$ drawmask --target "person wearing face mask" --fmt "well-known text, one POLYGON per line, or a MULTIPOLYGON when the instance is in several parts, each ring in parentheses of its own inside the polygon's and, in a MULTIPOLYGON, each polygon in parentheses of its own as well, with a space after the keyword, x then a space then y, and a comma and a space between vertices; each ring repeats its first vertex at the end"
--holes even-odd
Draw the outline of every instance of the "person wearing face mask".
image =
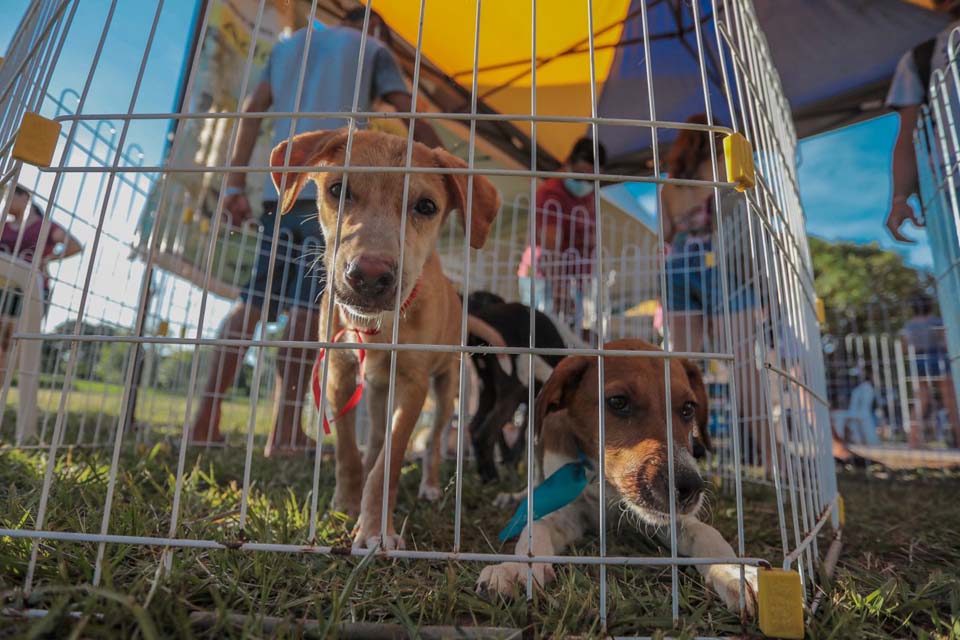
MULTIPOLYGON (((596 218, 595 203, 595 182, 589 176, 594 173, 594 141, 588 138, 581 138, 574 145, 561 171, 585 174, 584 178, 549 178, 540 185, 536 193, 536 237, 525 250, 518 271, 521 301, 543 312, 551 314, 578 331, 583 331, 584 309, 584 294, 591 279, 596 218), (531 288, 536 304, 531 302, 531 288)), ((601 171, 605 163, 606 155, 604 147, 598 143, 597 164, 601 171)))

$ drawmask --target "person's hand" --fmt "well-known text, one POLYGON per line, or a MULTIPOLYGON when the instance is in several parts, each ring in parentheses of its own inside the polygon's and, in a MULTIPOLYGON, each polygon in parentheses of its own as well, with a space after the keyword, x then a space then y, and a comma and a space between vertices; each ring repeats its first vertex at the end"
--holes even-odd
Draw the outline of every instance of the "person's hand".
POLYGON ((905 222, 909 221, 919 228, 925 226, 916 216, 915 212, 904 197, 895 197, 890 210, 887 216, 886 223, 887 228, 895 240, 906 243, 915 243, 915 241, 907 237, 901 233, 900 229, 905 222))
POLYGON ((252 217, 252 210, 248 199, 245 193, 241 192, 225 196, 224 207, 233 225, 239 226, 252 217))

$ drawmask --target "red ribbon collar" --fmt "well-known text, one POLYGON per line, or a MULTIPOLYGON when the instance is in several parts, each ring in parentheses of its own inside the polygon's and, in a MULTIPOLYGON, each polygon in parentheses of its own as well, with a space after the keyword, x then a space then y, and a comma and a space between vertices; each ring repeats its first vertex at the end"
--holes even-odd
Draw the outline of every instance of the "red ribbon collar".
MULTIPOLYGON (((328 419, 325 411, 322 417, 324 433, 328 435, 332 432, 329 425, 338 420, 351 411, 358 405, 362 397, 364 386, 364 376, 363 367, 366 355, 366 350, 361 348, 357 350, 360 370, 360 377, 358 385, 348 401, 337 415, 332 419, 328 419)), ((312 377, 312 386, 316 409, 320 410, 322 397, 320 376, 321 370, 321 364, 326 354, 326 348, 321 348, 313 368, 312 377)), ((352 333, 360 345, 364 343, 362 337, 375 335, 379 334, 379 329, 363 329, 352 327, 340 329, 333 337, 333 342, 338 342, 345 334, 352 333)), ((420 284, 419 279, 410 294, 401 306, 399 312, 400 317, 404 314, 416 298, 420 284)))

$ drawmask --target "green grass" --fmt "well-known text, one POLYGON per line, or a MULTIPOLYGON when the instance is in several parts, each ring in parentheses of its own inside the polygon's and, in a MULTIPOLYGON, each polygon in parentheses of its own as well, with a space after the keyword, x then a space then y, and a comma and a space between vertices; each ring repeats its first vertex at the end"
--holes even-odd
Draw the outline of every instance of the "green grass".
POLYGON ((844 546, 838 568, 811 629, 814 638, 960 638, 960 474, 948 472, 914 472, 891 475, 840 475, 840 489, 845 498, 847 521, 843 534, 844 546))
MULTIPOLYGON (((69 423, 71 433, 64 443, 93 443, 96 436, 97 442, 102 443, 114 426, 120 414, 123 394, 121 385, 105 382, 75 381, 67 400, 66 410, 71 417, 69 423)), ((168 392, 156 389, 142 389, 138 397, 136 418, 138 424, 179 436, 187 408, 187 396, 182 393, 168 392)), ((249 397, 227 396, 222 404, 221 428, 226 435, 242 441, 249 425, 251 403, 249 397)), ((40 413, 38 419, 38 434, 46 434, 45 442, 49 441, 62 394, 62 379, 50 388, 39 387, 37 402, 40 413)), ((262 394, 256 411, 255 433, 264 434, 268 433, 271 416, 271 396, 262 394)), ((9 391, 7 402, 8 412, 14 412, 19 402, 18 388, 12 387, 9 391)), ((6 416, 0 433, 12 437, 15 420, 12 416, 6 416)), ((196 411, 197 401, 195 397, 191 411, 196 411)))
MULTIPOLYGON (((558 582, 537 593, 532 605, 476 596, 474 589, 479 563, 410 561, 227 550, 174 550, 171 570, 157 580, 163 549, 150 546, 108 545, 101 588, 89 588, 98 547, 94 544, 45 542, 39 546, 35 589, 27 598, 20 592, 31 550, 30 541, 0 538, 0 588, 5 606, 49 609, 53 614, 36 621, 0 622, 0 636, 36 637, 299 637, 304 633, 296 621, 317 621, 316 636, 332 636, 341 622, 386 622, 412 628, 438 624, 483 625, 534 630, 540 637, 599 636, 599 570, 592 568, 558 568, 558 582), (191 612, 248 613, 246 623, 202 626, 190 622, 191 612), (265 615, 285 620, 279 628, 263 627, 265 615)), ((848 513, 844 550, 835 578, 807 630, 812 638, 960 637, 960 511, 955 503, 960 479, 944 474, 933 476, 898 476, 895 480, 846 476, 840 478, 848 513)), ((608 573, 609 633, 757 635, 754 624, 743 627, 702 584, 695 571, 680 572, 681 628, 671 629, 669 568, 610 569, 608 573)), ((188 450, 177 536, 233 542, 240 539, 239 514, 243 464, 242 450, 205 452, 188 450)), ((303 545, 308 537, 312 460, 265 461, 255 449, 245 540, 303 545)), ((151 449, 123 449, 110 529, 113 534, 166 536, 179 452, 161 444, 151 449)), ((45 528, 99 532, 109 469, 109 451, 67 450, 58 458, 45 528)), ((453 541, 454 505, 452 481, 437 505, 416 501, 419 467, 409 464, 402 475, 397 516, 409 549, 449 549, 453 541)), ((33 528, 46 461, 45 454, 0 450, 0 527, 33 528)), ((470 468, 463 484, 463 550, 490 551, 501 549, 495 535, 509 516, 490 505, 499 487, 481 486, 470 468)), ((775 504, 768 490, 747 486, 746 553, 775 561, 781 557, 775 504)), ((342 516, 325 512, 333 489, 332 460, 323 459, 318 495, 322 516, 318 524, 318 544, 347 546, 351 523, 342 516)), ((609 554, 655 555, 669 552, 639 533, 624 518, 610 539, 609 554)), ((731 497, 714 493, 708 518, 736 547, 736 519, 731 497)), ((599 541, 592 537, 576 547, 579 554, 597 554, 599 541)))

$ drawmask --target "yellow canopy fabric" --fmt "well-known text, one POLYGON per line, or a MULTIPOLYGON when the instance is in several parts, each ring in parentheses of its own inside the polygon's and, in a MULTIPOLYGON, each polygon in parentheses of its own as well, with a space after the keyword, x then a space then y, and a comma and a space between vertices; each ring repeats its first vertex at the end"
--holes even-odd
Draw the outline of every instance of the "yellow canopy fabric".
MULTIPOLYGON (((538 62, 536 73, 536 115, 590 116, 591 110, 589 38, 587 0, 541 0, 537 3, 536 56, 538 62)), ((500 113, 531 115, 532 0, 484 0, 481 5, 477 84, 479 97, 500 113)), ((471 87, 473 80, 476 0, 434 0, 425 2, 422 39, 424 56, 464 87, 471 87)), ((630 0, 592 0, 597 96, 612 64, 630 0)), ((373 1, 373 7, 399 36, 411 43, 417 43, 420 14, 420 0, 373 1)), ((586 133, 583 124, 539 123, 537 127, 537 143, 558 158, 565 158, 575 140, 586 133)), ((517 122, 517 126, 529 134, 530 124, 517 122)))

